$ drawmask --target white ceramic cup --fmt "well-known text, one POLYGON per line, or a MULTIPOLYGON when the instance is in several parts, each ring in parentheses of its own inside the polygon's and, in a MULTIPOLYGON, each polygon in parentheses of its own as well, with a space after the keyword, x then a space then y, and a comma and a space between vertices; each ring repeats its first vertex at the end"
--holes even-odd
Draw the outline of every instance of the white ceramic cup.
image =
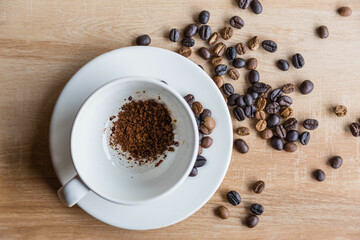
POLYGON ((176 91, 159 80, 152 79, 145 77, 127 77, 111 81, 98 89, 87 99, 78 112, 73 125, 71 135, 71 152, 73 163, 78 174, 58 190, 59 198, 69 207, 73 206, 91 191, 100 196, 115 203, 131 205, 142 204, 164 197, 180 185, 188 176, 196 160, 199 139, 197 125, 191 109, 183 98, 176 91), (174 152, 166 152, 167 156, 161 164, 156 168, 154 162, 139 166, 119 156, 109 145, 109 136, 112 123, 110 117, 116 115, 123 104, 127 102, 130 95, 135 100, 156 99, 167 106, 174 122, 175 141, 179 143, 174 152))

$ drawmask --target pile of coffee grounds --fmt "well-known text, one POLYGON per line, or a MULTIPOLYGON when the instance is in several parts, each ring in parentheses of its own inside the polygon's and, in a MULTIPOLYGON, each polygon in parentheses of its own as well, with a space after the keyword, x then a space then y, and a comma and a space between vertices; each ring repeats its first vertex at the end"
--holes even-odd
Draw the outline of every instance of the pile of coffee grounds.
POLYGON ((168 110, 165 105, 154 100, 150 99, 145 101, 132 101, 123 105, 111 129, 110 139, 110 146, 116 150, 120 148, 122 152, 128 153, 130 157, 129 160, 139 160, 152 161, 156 160, 158 156, 163 154, 167 150, 172 151, 175 149, 171 146, 175 144, 174 137, 174 128, 172 123, 172 119, 168 110))

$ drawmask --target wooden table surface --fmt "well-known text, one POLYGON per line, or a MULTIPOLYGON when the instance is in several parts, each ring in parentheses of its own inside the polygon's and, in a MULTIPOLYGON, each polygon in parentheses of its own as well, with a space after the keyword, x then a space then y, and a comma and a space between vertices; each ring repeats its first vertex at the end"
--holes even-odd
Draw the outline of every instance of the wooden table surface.
MULTIPOLYGON (((351 136, 348 125, 360 119, 360 26, 360 0, 305 0, 301 1, 263 0, 264 12, 258 16, 247 10, 240 10, 233 0, 164 1, 86 0, 28 0, 0 1, 0 239, 342 239, 360 239, 360 140, 351 136), (176 51, 180 45, 167 40, 168 31, 174 27, 181 29, 196 19, 198 13, 205 8, 211 12, 210 24, 213 30, 220 31, 233 15, 240 15, 245 21, 245 28, 236 31, 228 45, 247 40, 257 34, 262 40, 274 39, 279 47, 275 55, 261 49, 246 54, 243 58, 258 57, 261 79, 276 88, 291 82, 297 84, 308 78, 315 83, 315 90, 308 96, 300 95, 298 91, 293 94, 295 113, 300 122, 307 118, 319 119, 320 127, 312 132, 310 144, 305 147, 299 145, 297 153, 276 152, 255 133, 253 122, 247 121, 241 123, 234 121, 234 128, 241 126, 251 126, 252 135, 244 137, 250 146, 250 152, 245 156, 233 151, 231 165, 221 186, 208 203, 192 216, 177 224, 163 229, 147 231, 128 231, 109 226, 91 217, 78 207, 68 208, 60 203, 55 191, 60 187, 51 164, 48 143, 49 122, 55 102, 65 84, 78 69, 93 58, 112 49, 133 45, 137 35, 148 33, 152 38, 152 45, 176 51), (283 58, 287 59, 296 52, 301 52, 306 60, 305 68, 297 70, 292 67, 288 72, 280 72, 274 64, 277 59, 283 58), (256 229, 249 229, 242 223, 249 213, 248 208, 253 201, 260 203, 266 208, 256 229), (224 196, 228 190, 237 190, 244 200, 236 208, 224 201, 224 196), (231 217, 223 221, 214 215, 214 209, 223 203, 231 212, 231 217), (344 160, 343 166, 335 171, 326 162, 332 155, 341 155, 344 160), (266 182, 266 190, 257 196, 250 190, 252 183, 260 178, 266 182), (336 117, 330 109, 339 103, 348 106, 348 115, 343 118, 336 117), (315 28, 324 24, 329 27, 330 37, 324 40, 317 38, 315 28), (310 175, 315 168, 322 168, 327 174, 325 182, 317 182, 310 175), (342 5, 349 5, 353 10, 353 16, 346 18, 338 15, 335 10, 342 5)), ((237 92, 243 93, 247 86, 245 79, 246 71, 242 69, 240 81, 234 81, 226 77, 226 81, 234 84, 237 92)), ((189 59, 204 66, 211 75, 214 70, 194 53, 189 59)), ((196 49, 206 45, 196 36, 196 49)))

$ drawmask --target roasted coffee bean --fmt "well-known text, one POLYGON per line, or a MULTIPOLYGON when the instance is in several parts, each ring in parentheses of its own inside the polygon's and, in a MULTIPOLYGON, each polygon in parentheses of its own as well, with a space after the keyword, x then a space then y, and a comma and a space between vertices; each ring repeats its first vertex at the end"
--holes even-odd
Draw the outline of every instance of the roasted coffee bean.
POLYGON ((256 14, 261 14, 263 10, 263 8, 261 4, 258 0, 253 0, 251 3, 251 7, 252 11, 256 14))
POLYGON ((213 139, 211 137, 208 136, 204 137, 201 141, 201 145, 203 148, 207 148, 211 147, 211 146, 213 143, 213 139))
POLYGON ((280 109, 280 105, 276 102, 271 102, 273 103, 268 104, 265 109, 268 114, 274 114, 278 113, 280 109))
POLYGON ((279 105, 285 107, 289 107, 293 102, 292 98, 288 96, 281 96, 278 100, 279 105))
POLYGON ((217 212, 218 216, 222 219, 226 219, 230 216, 230 212, 229 211, 225 206, 221 206, 217 209, 217 212))
POLYGON ((258 36, 255 36, 249 40, 248 44, 248 48, 252 51, 254 51, 259 48, 260 42, 258 36))
POLYGON ((335 169, 336 169, 340 168, 343 162, 343 159, 339 156, 335 156, 331 158, 330 161, 330 165, 335 169))
MULTIPOLYGON (((259 219, 256 215, 253 215, 249 216, 246 220, 246 224, 249 228, 253 228, 258 224, 259 220, 259 219)), ((258 0, 254 0, 252 2, 256 1, 258 0)))
POLYGON ((295 53, 297 54, 293 55, 292 60, 293 66, 298 69, 302 68, 305 64, 305 61, 303 57, 300 53, 295 53))
POLYGON ((201 125, 199 128, 199 130, 202 134, 206 135, 210 135, 211 134, 211 130, 208 129, 205 125, 201 125))
POLYGON ((294 130, 292 130, 288 132, 285 139, 289 142, 294 142, 298 141, 300 135, 298 131, 294 130))
POLYGON ((170 41, 175 42, 177 42, 179 40, 180 34, 178 30, 174 28, 173 30, 172 28, 169 34, 169 37, 170 41))
POLYGON ((189 175, 190 177, 194 177, 198 175, 198 169, 195 167, 193 167, 189 175))
POLYGON ((299 137, 300 143, 303 145, 307 145, 310 139, 310 133, 306 131, 302 133, 301 133, 299 137))
POLYGON ((257 112, 256 110, 255 117, 257 120, 265 120, 266 119, 266 115, 264 111, 262 110, 258 110, 257 112))
POLYGON ((205 47, 201 47, 198 52, 201 57, 206 60, 208 60, 210 58, 211 54, 209 49, 205 47))
POLYGON ((199 35, 202 40, 207 41, 210 39, 211 33, 211 27, 208 25, 204 25, 200 27, 199 31, 199 35))
POLYGON ((183 46, 189 47, 193 47, 195 44, 195 42, 193 38, 186 37, 184 38, 183 38, 181 42, 183 46))
POLYGON ((246 119, 246 116, 242 108, 240 107, 235 107, 233 110, 233 112, 235 117, 238 121, 242 121, 246 119))
POLYGON ((264 212, 264 208, 261 204, 255 203, 251 205, 250 208, 251 213, 253 213, 255 215, 260 215, 264 212))
POLYGON ((215 66, 220 65, 221 64, 223 60, 221 56, 216 56, 216 55, 212 57, 211 60, 212 64, 215 66))
POLYGON ((267 120, 267 126, 270 128, 277 126, 280 122, 280 117, 278 115, 274 114, 273 114, 269 116, 267 120))
POLYGON ((243 9, 247 9, 248 8, 250 4, 250 0, 238 0, 238 4, 239 8, 243 9))
POLYGON ((274 131, 276 135, 277 136, 282 139, 285 139, 283 138, 287 137, 286 129, 285 129, 283 125, 277 125, 274 130, 274 131))
POLYGON ((241 198, 238 192, 234 191, 229 191, 231 192, 228 192, 226 196, 228 201, 229 201, 229 203, 235 206, 239 205, 241 202, 241 198))
POLYGON ((191 24, 187 26, 184 31, 184 36, 190 38, 194 36, 198 31, 198 26, 195 24, 191 24))
POLYGON ((314 88, 314 84, 309 80, 304 80, 306 81, 303 81, 301 85, 299 87, 300 92, 304 95, 308 94, 312 92, 314 88))
POLYGON ((320 38, 323 39, 327 38, 329 36, 329 32, 327 27, 323 25, 324 26, 319 26, 321 27, 317 28, 317 33, 320 38))
POLYGON ((191 56, 192 51, 190 47, 188 47, 182 46, 179 51, 179 55, 180 54, 185 57, 187 57, 191 56))
POLYGON ((247 68, 250 70, 256 70, 257 66, 258 66, 258 62, 256 58, 250 58, 247 62, 247 68))
POLYGON ((241 42, 239 44, 238 42, 235 46, 236 50, 239 55, 244 55, 246 52, 246 44, 241 42))
POLYGON ((288 94, 292 93, 295 89, 295 88, 294 84, 289 83, 289 84, 284 85, 282 88, 283 93, 288 94))
POLYGON ((284 60, 285 59, 281 59, 277 61, 277 66, 280 70, 285 71, 287 71, 288 70, 290 65, 289 65, 288 61, 284 60))
POLYGON ((252 86, 252 91, 260 94, 266 92, 268 88, 268 85, 264 83, 260 82, 255 82, 252 86))
POLYGON ((254 100, 251 94, 246 94, 244 97, 245 104, 248 106, 254 105, 253 104, 254 100))
POLYGON ((208 42, 210 45, 214 45, 218 40, 220 36, 220 34, 216 32, 214 32, 210 37, 208 41, 208 42))
POLYGON ((268 101, 264 98, 258 98, 257 103, 257 105, 256 103, 258 109, 260 110, 264 110, 266 106, 267 102, 268 101))
POLYGON ((266 40, 262 42, 262 47, 267 51, 273 53, 277 51, 277 45, 274 41, 270 40, 266 40))
POLYGON ((207 162, 206 158, 201 155, 198 155, 196 159, 194 167, 196 167, 196 168, 205 166, 207 162))
POLYGON ((226 58, 231 61, 235 59, 237 54, 235 47, 230 47, 226 49, 226 58))
POLYGON ((226 47, 224 43, 220 42, 221 43, 218 43, 215 45, 213 50, 215 55, 220 56, 221 56, 225 53, 226 49, 226 47))
POLYGON ((237 104, 237 99, 241 96, 238 94, 233 94, 227 98, 228 102, 229 107, 230 106, 233 106, 237 104))
POLYGON ((334 114, 335 112, 336 116, 340 117, 344 117, 345 116, 347 112, 347 108, 345 106, 341 105, 337 105, 334 109, 334 114))
POLYGON ((359 137, 360 135, 360 123, 355 122, 350 125, 350 130, 353 136, 355 137, 359 137))
POLYGON ((234 87, 229 83, 225 83, 223 86, 223 93, 228 96, 232 95, 234 92, 234 87))
POLYGON ((240 96, 238 96, 240 97, 235 100, 237 101, 235 101, 237 106, 242 107, 242 108, 246 106, 246 104, 244 100, 244 96, 242 95, 240 96))
POLYGON ((272 90, 272 87, 269 85, 266 86, 266 91, 260 95, 262 96, 261 97, 265 98, 269 98, 268 97, 272 90))
POLYGON ((274 149, 280 151, 284 149, 284 144, 280 137, 274 136, 271 140, 271 144, 274 149))
POLYGON ((239 127, 236 131, 236 133, 240 136, 245 136, 250 135, 250 129, 246 127, 239 127))
POLYGON ((140 35, 142 36, 138 36, 136 39, 136 45, 145 46, 146 46, 150 45, 151 41, 151 39, 149 35, 140 35))
POLYGON ((225 75, 227 72, 228 67, 225 65, 221 64, 215 67, 215 71, 216 75, 220 76, 221 75, 225 75))
POLYGON ((195 100, 195 97, 191 94, 189 94, 184 97, 184 98, 186 102, 187 102, 190 107, 191 107, 195 100))
MULTIPOLYGON (((254 84, 259 82, 260 78, 259 73, 257 70, 254 70, 250 71, 248 75, 248 79, 250 83, 250 84, 254 85, 254 84)), ((266 91, 266 86, 265 89, 266 91)))
POLYGON ((267 126, 267 122, 264 120, 259 120, 256 125, 256 127, 255 127, 258 132, 261 132, 265 130, 267 126))
POLYGON ((222 38, 225 40, 229 40, 232 36, 233 35, 233 31, 232 27, 228 27, 228 26, 223 29, 221 35, 222 33, 222 38))
POLYGON ((240 73, 235 68, 231 68, 228 73, 231 79, 236 80, 238 80, 240 76, 240 73))
POLYGON ((244 59, 240 58, 235 58, 232 63, 235 68, 244 68, 246 65, 246 61, 244 59))
POLYGON ((317 129, 317 128, 319 124, 317 120, 315 119, 306 119, 305 121, 304 119, 303 126, 303 127, 309 130, 313 130, 317 129))
POLYGON ((283 125, 285 127, 286 131, 296 130, 295 129, 297 128, 298 122, 295 118, 290 118, 284 122, 283 125))
POLYGON ((281 117, 285 118, 285 119, 293 117, 294 113, 292 108, 288 107, 281 109, 280 112, 281 117))
POLYGON ((218 86, 216 87, 220 88, 224 85, 224 81, 223 77, 219 76, 215 76, 213 77, 214 83, 218 86))
POLYGON ((325 180, 325 176, 326 177, 324 172, 320 169, 318 169, 314 171, 313 174, 314 178, 318 181, 320 181, 320 182, 325 180))
POLYGON ((203 111, 203 105, 199 102, 197 101, 192 104, 192 109, 195 114, 201 114, 203 111))
POLYGON ((351 16, 352 12, 352 10, 348 7, 342 7, 338 9, 338 12, 341 16, 346 17, 351 16))
POLYGON ((205 119, 203 120, 204 122, 204 126, 210 130, 212 130, 216 127, 216 123, 214 119, 211 116, 211 111, 208 109, 204 109, 203 113, 200 116, 201 119, 205 119), (204 116, 205 113, 205 118, 204 116))
POLYGON ((240 28, 244 27, 245 24, 242 18, 238 16, 233 16, 230 20, 229 22, 231 26, 237 29, 242 29, 240 28))
POLYGON ((255 92, 249 91, 249 90, 250 88, 251 90, 251 86, 249 89, 248 87, 248 90, 250 93, 252 96, 255 101, 259 96, 259 94, 255 92))
POLYGON ((198 21, 202 24, 207 24, 209 20, 210 16, 210 12, 205 10, 204 10, 201 12, 200 13, 198 17, 198 21))
MULTIPOLYGON (((210 118, 212 114, 211 112, 212 111, 208 109, 204 109, 202 113, 200 114, 200 118, 203 122, 205 119, 205 118, 209 116, 210 118)), ((208 127, 207 125, 206 127, 208 127)))
POLYGON ((273 136, 273 132, 272 130, 267 128, 268 129, 266 129, 260 133, 260 137, 265 140, 271 139, 273 136))
POLYGON ((238 139, 234 141, 234 145, 236 150, 241 153, 244 154, 248 152, 249 150, 249 148, 247 144, 244 140, 240 139, 238 139))
POLYGON ((253 191, 258 194, 262 193, 263 192, 265 187, 265 183, 262 181, 260 180, 256 182, 255 183, 253 186, 253 191))
POLYGON ((245 116, 249 118, 253 118, 255 115, 256 111, 256 107, 254 106, 246 106, 244 110, 245 114, 245 116))
POLYGON ((282 96, 283 92, 282 93, 281 89, 277 89, 273 90, 270 94, 270 99, 274 102, 278 101, 278 99, 282 96))
POLYGON ((297 146, 296 143, 290 142, 289 142, 285 144, 284 148, 286 152, 295 152, 297 150, 297 146))

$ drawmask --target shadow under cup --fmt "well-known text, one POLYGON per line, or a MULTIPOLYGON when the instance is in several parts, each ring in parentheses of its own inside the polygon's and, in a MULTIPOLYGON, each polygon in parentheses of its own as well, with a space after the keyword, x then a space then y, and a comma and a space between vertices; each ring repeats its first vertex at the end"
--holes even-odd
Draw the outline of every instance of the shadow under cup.
POLYGON ((198 130, 190 108, 185 101, 177 92, 158 80, 154 80, 141 77, 130 77, 111 81, 92 94, 82 107, 75 120, 71 136, 71 152, 75 168, 82 181, 95 193, 111 201, 123 204, 140 204, 157 199, 169 193, 182 183, 186 179, 194 164, 198 149, 198 130), (168 109, 173 120, 176 119, 174 126, 175 141, 179 143, 174 152, 166 152, 167 157, 140 166, 120 155, 109 145, 109 134, 112 123, 109 119, 113 116, 117 116, 121 106, 128 102, 129 95, 135 100, 159 99, 159 103, 164 103, 168 109), (156 168, 154 164, 162 159, 162 163, 156 168))

